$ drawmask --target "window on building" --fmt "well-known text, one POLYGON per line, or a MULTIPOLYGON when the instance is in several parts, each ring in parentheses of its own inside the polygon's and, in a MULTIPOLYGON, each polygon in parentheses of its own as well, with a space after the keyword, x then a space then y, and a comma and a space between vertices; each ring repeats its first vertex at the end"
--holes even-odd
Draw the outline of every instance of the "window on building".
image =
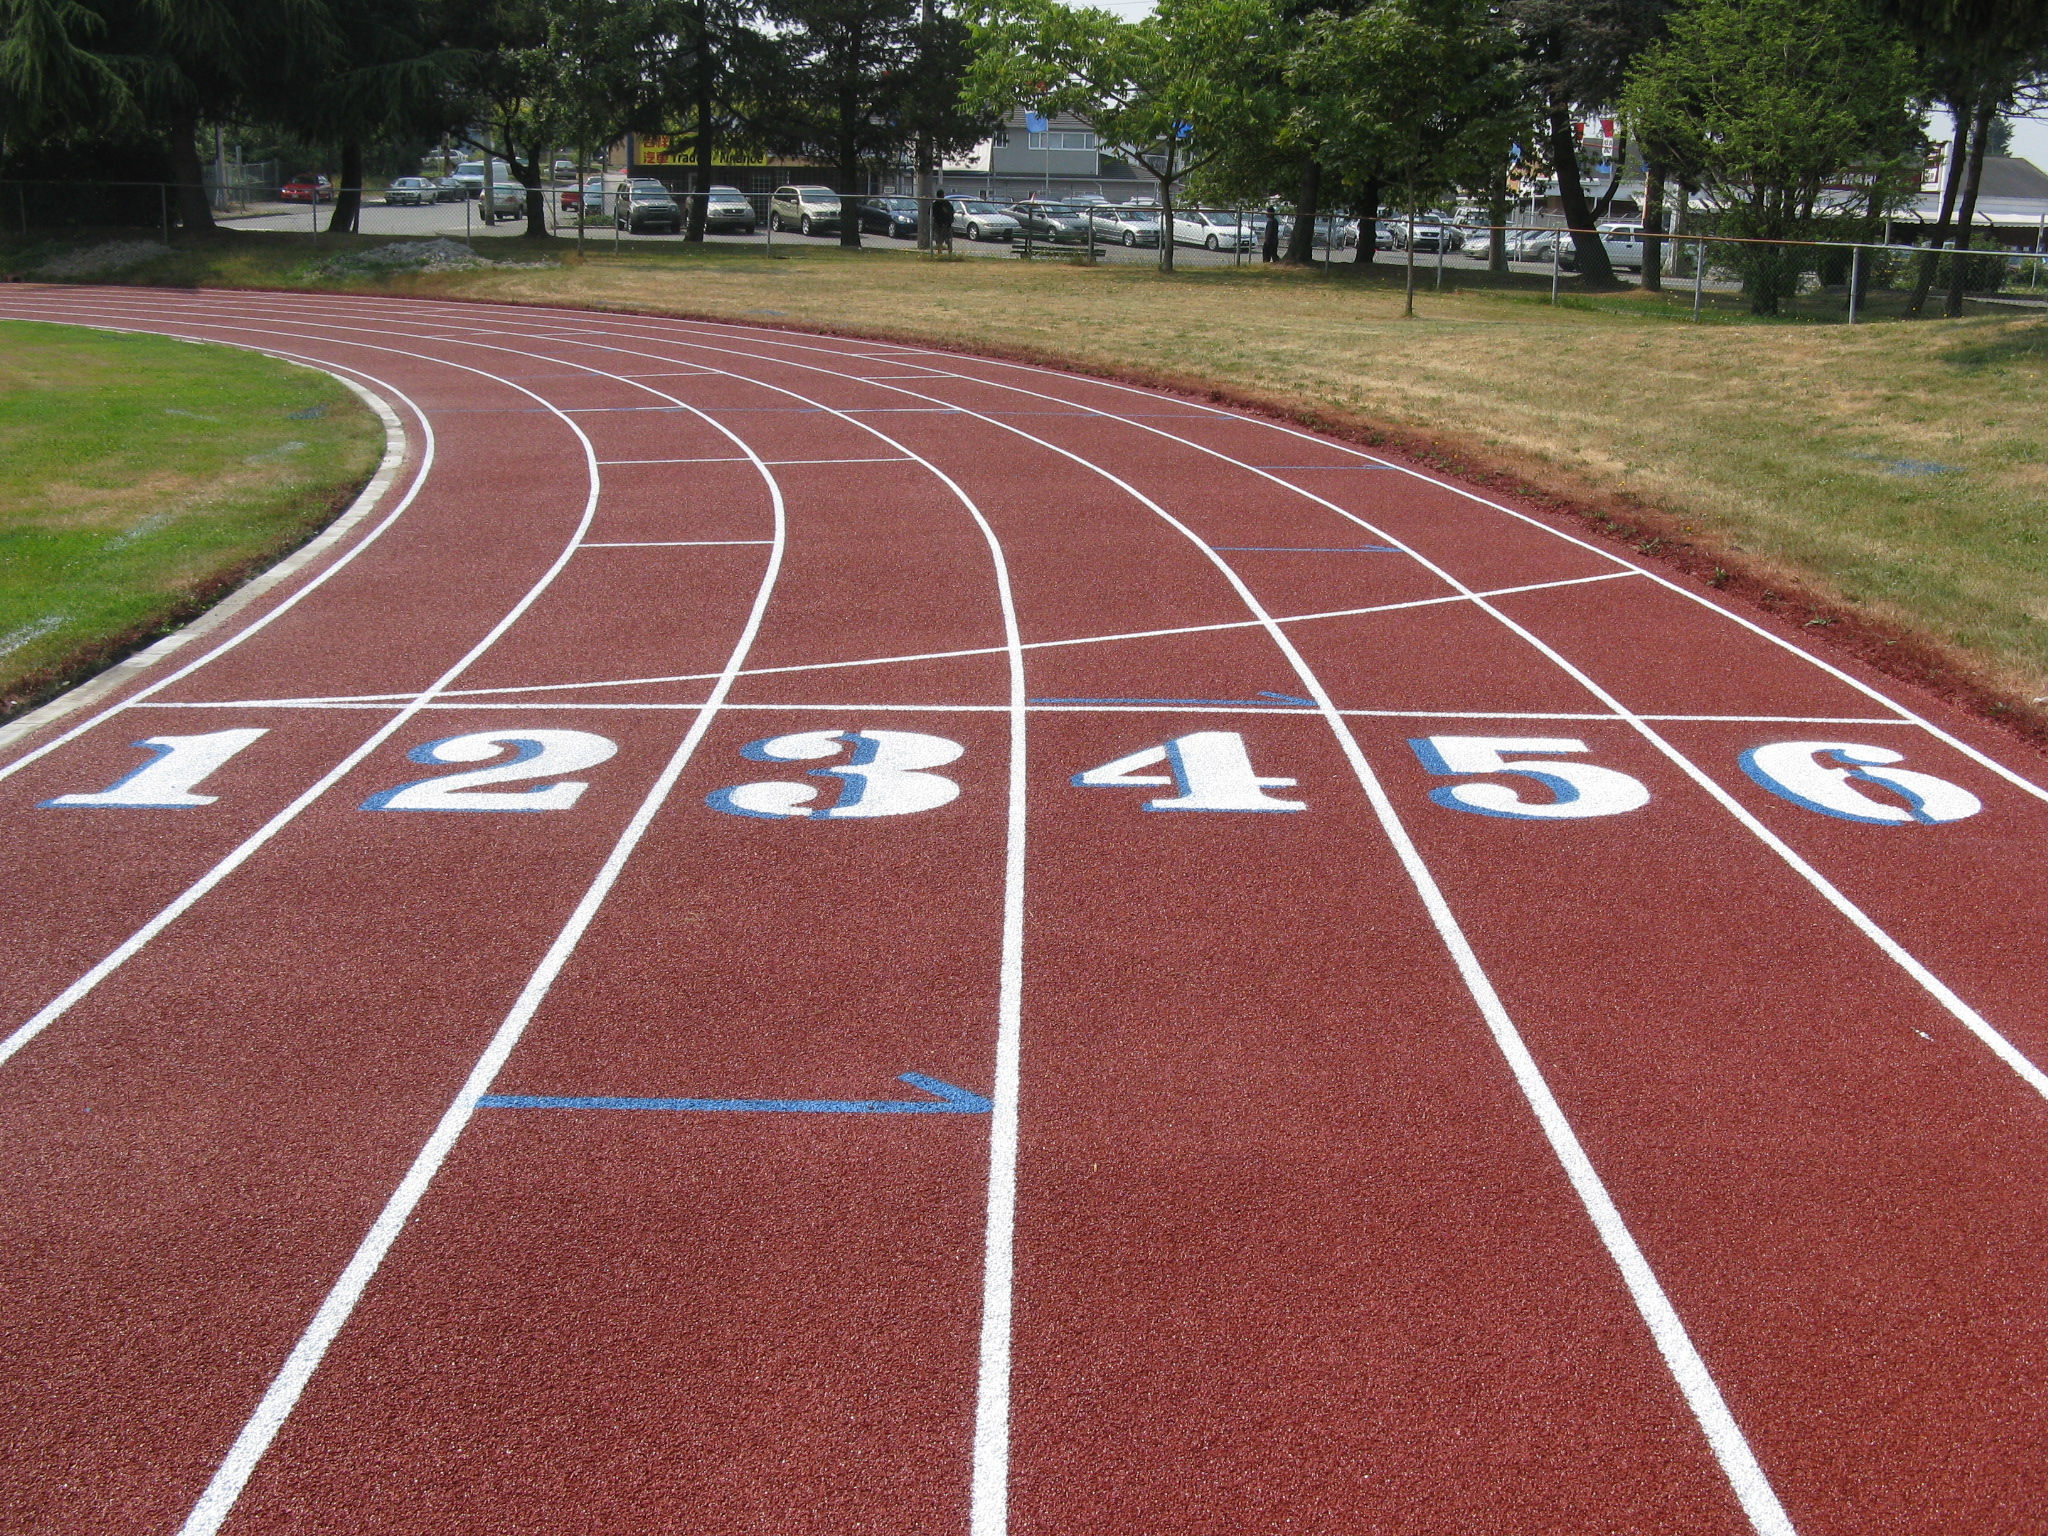
POLYGON ((1092 151, 1097 148, 1097 136, 1091 131, 1072 131, 1054 130, 1028 134, 1028 150, 1063 150, 1092 151))

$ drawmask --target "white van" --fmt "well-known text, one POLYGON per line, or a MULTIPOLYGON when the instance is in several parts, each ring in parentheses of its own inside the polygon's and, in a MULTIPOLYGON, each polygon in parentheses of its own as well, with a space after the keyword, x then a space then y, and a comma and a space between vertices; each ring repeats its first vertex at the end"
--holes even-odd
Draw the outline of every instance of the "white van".
POLYGON ((1644 250, 1640 225, 1612 222, 1598 225, 1597 230, 1612 265, 1616 268, 1640 272, 1643 268, 1644 250))

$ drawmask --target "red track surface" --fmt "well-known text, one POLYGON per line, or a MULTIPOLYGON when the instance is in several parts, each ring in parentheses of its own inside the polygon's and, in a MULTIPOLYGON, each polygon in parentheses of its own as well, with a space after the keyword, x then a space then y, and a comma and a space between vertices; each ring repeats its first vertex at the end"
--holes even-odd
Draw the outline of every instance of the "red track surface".
POLYGON ((2007 742, 1551 525, 1339 443, 1165 396, 1003 363, 722 324, 368 299, 14 289, 0 315, 141 329, 279 351, 356 380, 400 412, 409 456, 395 484, 335 548, 223 627, 0 754, 7 1053, 0 1067, 6 1532, 1005 1532, 1938 1533, 2047 1530, 2043 936, 2045 793, 2007 742), (856 820, 723 814, 705 798, 736 784, 841 785, 741 747, 792 732, 912 731, 958 744, 947 804, 856 820), (512 757, 422 765, 407 752, 465 733, 593 732, 616 756, 497 789, 588 783, 570 808, 400 815, 361 808, 383 790, 512 757), (1982 802, 1958 820, 1893 826, 1822 813, 1744 774, 1742 753, 1788 740, 1880 747, 1982 802), (1571 738, 1588 750, 1517 750, 1628 774, 1648 803, 1575 819, 1469 814, 1446 792, 1491 783, 1540 808, 1572 792, 1522 775, 1431 773, 1411 737, 1571 738), (1075 786, 1074 775, 1189 734, 1231 732, 1297 812, 1145 813, 1199 768, 1136 765, 1166 787, 1075 786), (42 805, 107 788, 149 758, 139 739, 261 728, 179 807, 42 805), (986 1096, 948 1114, 501 1106, 481 1096, 935 1103, 904 1072, 986 1096))

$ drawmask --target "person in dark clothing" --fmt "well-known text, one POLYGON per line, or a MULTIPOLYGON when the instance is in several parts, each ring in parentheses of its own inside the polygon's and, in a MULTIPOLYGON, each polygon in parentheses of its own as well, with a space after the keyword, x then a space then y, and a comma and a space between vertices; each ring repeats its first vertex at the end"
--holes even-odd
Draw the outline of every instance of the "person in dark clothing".
POLYGON ((1278 261, 1279 249, 1279 223, 1276 209, 1269 207, 1266 216, 1262 246, 1262 260, 1267 263, 1278 261))
POLYGON ((953 248, 954 205, 942 187, 932 205, 932 249, 950 254, 953 248))

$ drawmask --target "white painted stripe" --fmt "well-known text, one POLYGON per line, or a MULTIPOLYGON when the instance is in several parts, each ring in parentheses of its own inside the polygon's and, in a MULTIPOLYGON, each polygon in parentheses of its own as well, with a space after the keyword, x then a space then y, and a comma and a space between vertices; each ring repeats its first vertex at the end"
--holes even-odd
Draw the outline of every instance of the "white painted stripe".
MULTIPOLYGON (((780 489, 762 460, 752 460, 769 485, 777 538, 741 636, 709 698, 628 823, 603 864, 421 1150, 291 1352, 180 1529, 180 1536, 213 1536, 220 1529, 405 1226, 525 1030, 702 741, 760 628, 786 546, 786 522, 780 489)), ((595 506, 597 467, 593 451, 591 508, 595 506)))
POLYGON ((685 547, 758 546, 773 545, 773 540, 736 540, 650 541, 630 541, 610 542, 586 541, 578 547, 586 549, 609 548, 685 547))

